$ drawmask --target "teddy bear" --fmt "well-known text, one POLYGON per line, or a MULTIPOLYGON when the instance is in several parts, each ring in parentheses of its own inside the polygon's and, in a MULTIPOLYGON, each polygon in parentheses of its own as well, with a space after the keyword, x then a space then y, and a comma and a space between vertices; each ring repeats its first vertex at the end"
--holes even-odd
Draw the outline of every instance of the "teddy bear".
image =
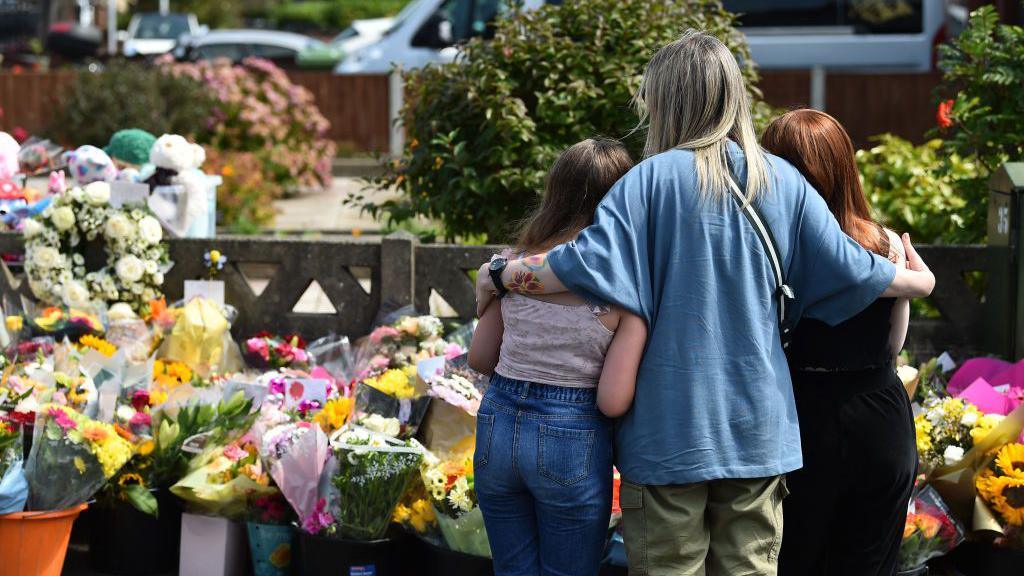
POLYGON ((157 139, 150 152, 149 161, 155 168, 154 172, 146 181, 154 195, 150 206, 157 214, 162 216, 168 228, 180 235, 185 235, 195 222, 203 222, 209 217, 210 203, 207 178, 199 169, 206 157, 204 147, 188 142, 183 136, 164 134, 157 139), (166 191, 158 195, 156 190, 163 187, 180 187, 180 194, 175 198, 171 199, 166 191))
POLYGON ((69 172, 76 185, 83 186, 98 181, 113 182, 117 174, 117 170, 112 160, 103 150, 91 145, 84 145, 75 150, 64 152, 63 159, 67 164, 69 172))

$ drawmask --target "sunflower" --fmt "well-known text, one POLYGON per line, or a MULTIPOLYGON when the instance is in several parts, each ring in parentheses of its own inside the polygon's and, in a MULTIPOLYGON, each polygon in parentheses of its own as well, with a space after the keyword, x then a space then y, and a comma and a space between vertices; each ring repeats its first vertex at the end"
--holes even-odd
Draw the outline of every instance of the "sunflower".
POLYGON ((998 469, 1003 475, 1022 480, 1024 480, 1024 445, 1017 443, 1012 443, 1005 446, 999 450, 995 462, 998 469))
POLYGON ((123 487, 130 485, 144 485, 144 481, 142 477, 138 474, 132 473, 123 473, 118 479, 118 484, 123 487))
POLYGON ((1002 476, 993 475, 985 477, 980 477, 977 481, 977 487, 979 492, 983 497, 1002 517, 1008 524, 1018 527, 1024 526, 1024 479, 1002 476))
POLYGON ((78 343, 82 349, 91 349, 95 350, 105 357, 110 358, 117 352, 117 347, 113 344, 106 340, 92 335, 86 335, 81 337, 78 343))

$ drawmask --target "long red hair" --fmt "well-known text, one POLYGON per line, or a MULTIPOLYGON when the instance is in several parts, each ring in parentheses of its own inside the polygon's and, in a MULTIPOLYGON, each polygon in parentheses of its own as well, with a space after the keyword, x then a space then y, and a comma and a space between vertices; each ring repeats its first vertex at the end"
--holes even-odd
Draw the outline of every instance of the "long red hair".
POLYGON ((792 111, 774 120, 767 128, 762 138, 762 145, 768 151, 786 160, 796 167, 824 199, 844 232, 867 249, 888 257, 889 242, 883 228, 872 218, 869 204, 863 192, 856 163, 853 145, 846 131, 836 119, 826 113, 811 109, 802 109, 792 111))

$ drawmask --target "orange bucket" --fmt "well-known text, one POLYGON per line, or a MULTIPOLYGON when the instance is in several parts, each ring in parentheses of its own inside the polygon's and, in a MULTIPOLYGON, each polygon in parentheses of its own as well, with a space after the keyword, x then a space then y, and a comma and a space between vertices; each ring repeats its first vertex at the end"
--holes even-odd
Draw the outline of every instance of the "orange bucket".
POLYGON ((65 510, 15 513, 0 516, 0 576, 60 576, 69 542, 71 529, 75 519, 88 505, 82 504, 65 510))

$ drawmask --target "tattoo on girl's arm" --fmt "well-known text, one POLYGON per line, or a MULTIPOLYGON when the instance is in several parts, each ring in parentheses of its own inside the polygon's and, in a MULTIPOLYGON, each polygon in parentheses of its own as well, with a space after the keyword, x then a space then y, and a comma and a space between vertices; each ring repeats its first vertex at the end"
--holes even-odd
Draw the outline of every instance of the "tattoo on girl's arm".
POLYGON ((522 259, 522 262, 525 267, 532 272, 538 272, 547 267, 547 263, 546 254, 536 254, 522 259))
POLYGON ((539 294, 544 293, 544 285, 534 272, 530 271, 517 271, 514 272, 512 281, 507 284, 507 289, 511 291, 523 294, 539 294))

